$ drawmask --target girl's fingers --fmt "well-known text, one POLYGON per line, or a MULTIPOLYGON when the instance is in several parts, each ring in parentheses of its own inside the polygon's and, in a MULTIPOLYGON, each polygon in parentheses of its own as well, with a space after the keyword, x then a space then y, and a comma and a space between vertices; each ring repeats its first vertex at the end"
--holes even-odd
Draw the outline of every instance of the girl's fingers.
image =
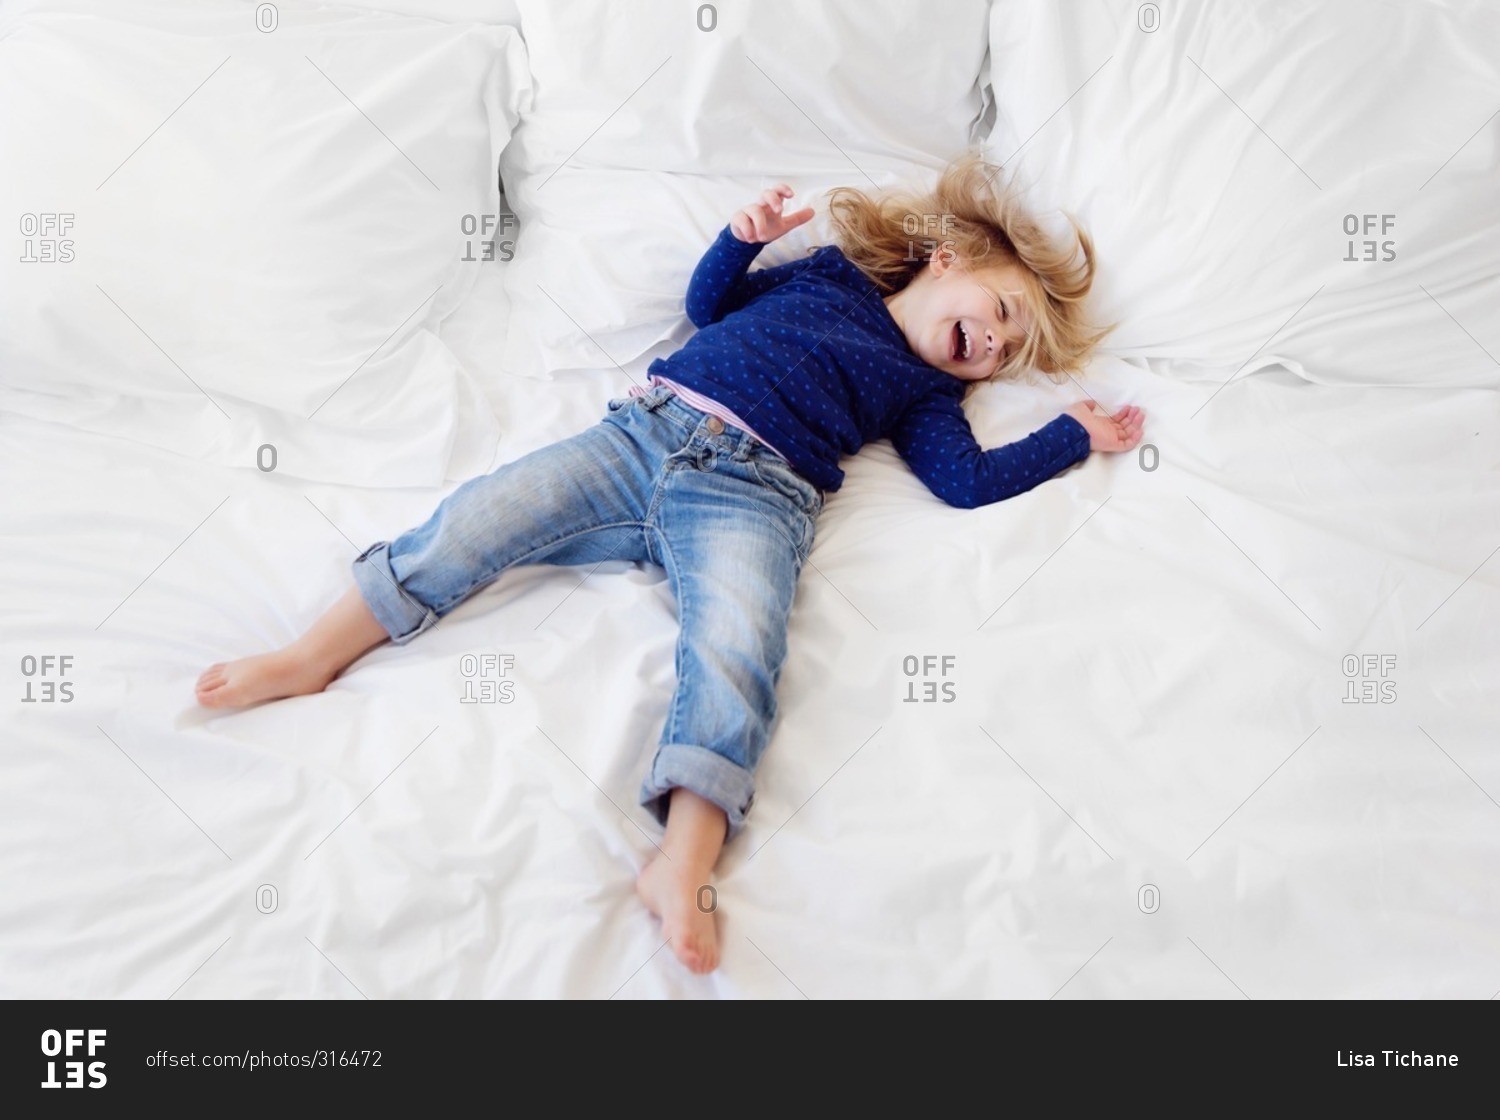
POLYGON ((1096 442, 1096 450, 1123 452, 1133 450, 1142 440, 1145 415, 1143 409, 1134 405, 1121 406, 1113 412, 1092 398, 1086 398, 1076 402, 1074 407, 1081 405, 1090 418, 1090 431, 1096 442))
POLYGON ((782 214, 782 196, 771 190, 763 192, 762 199, 742 209, 730 220, 737 234, 753 230, 754 240, 764 243, 774 240, 783 234, 811 220, 815 214, 814 208, 808 207, 791 214, 782 214))

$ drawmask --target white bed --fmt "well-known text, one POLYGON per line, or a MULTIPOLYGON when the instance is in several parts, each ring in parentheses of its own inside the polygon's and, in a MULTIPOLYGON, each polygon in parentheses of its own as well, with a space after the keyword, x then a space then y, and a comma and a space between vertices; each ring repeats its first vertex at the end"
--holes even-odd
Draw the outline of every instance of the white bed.
MULTIPOLYGON (((180 452, 137 415, 135 431, 90 420, 91 382, 37 369, 63 403, 27 404, 23 325, 10 320, 0 443, 7 546, 0 554, 9 709, 0 797, 0 993, 7 997, 274 998, 586 997, 1489 998, 1500 985, 1500 803, 1500 698, 1500 475, 1495 262, 1479 231, 1456 251, 1413 245, 1414 273, 1452 318, 1415 296, 1400 304, 1373 270, 1362 297, 1389 313, 1338 312, 1316 332, 1255 347, 1297 304, 1323 259, 1312 254, 1263 305, 1235 310, 1203 293, 1207 326, 1187 327, 1199 274, 1133 308, 1126 264, 1103 285, 1123 336, 1081 383, 1102 402, 1145 406, 1150 452, 1093 459, 1027 495, 972 512, 933 499, 884 442, 846 462, 847 484, 829 500, 795 606, 778 723, 747 831, 726 849, 717 884, 723 967, 695 978, 676 963, 632 887, 660 831, 635 801, 673 685, 674 608, 661 572, 631 565, 515 571, 411 645, 373 652, 323 694, 225 715, 196 707, 191 684, 206 663, 287 642, 341 591, 355 551, 421 520, 458 478, 590 425, 666 342, 647 292, 638 318, 557 337, 615 358, 513 368, 552 343, 521 309, 537 267, 482 270, 430 329, 457 361, 451 429, 438 451, 412 443, 401 478, 367 485, 245 461, 259 436, 180 452), (1347 364, 1325 373, 1312 356, 1354 336, 1375 355, 1405 346, 1417 328, 1441 359, 1403 379, 1395 362, 1359 383, 1347 364), (49 682, 70 684, 71 701, 26 703, 49 682)), ((987 385, 969 403, 977 433, 992 444, 1025 435, 1082 393, 1077 385, 987 385)), ((1106 253, 1128 249, 1117 200, 1057 180, 1106 253)), ((1497 186, 1494 119, 1445 170, 1477 194, 1497 186)), ((1084 127, 1065 110, 1035 137, 1036 167, 1066 168, 1084 127)), ((1230 107, 1218 121, 1270 175, 1280 156, 1230 107)), ((684 201, 684 253, 734 178, 684 201)), ((1432 15, 1426 50, 1447 50, 1474 10, 1432 15)), ((378 459, 383 444, 350 431, 293 435, 378 459)), ((1432 171, 1470 129, 1454 126, 1408 160, 1432 171)), ((991 67, 1024 6, 996 4, 991 67)), ((1447 65, 1473 81, 1494 80, 1493 62, 1450 56, 1447 65)), ((547 289, 574 314, 610 264, 575 290, 547 289)), ((506 181, 521 207, 537 203, 536 182, 506 181)), ((999 128, 1015 104, 995 76, 999 128)), ((512 21, 510 6, 477 6, 474 16, 512 21)), ((1023 139, 1069 92, 1016 128, 1023 139)), ((545 114, 543 82, 520 127, 545 114)), ((1401 200, 1402 234, 1423 203, 1401 200)), ((1304 81, 1267 66, 1265 82, 1304 81)), ((6 288, 36 275, 10 266, 6 288)))

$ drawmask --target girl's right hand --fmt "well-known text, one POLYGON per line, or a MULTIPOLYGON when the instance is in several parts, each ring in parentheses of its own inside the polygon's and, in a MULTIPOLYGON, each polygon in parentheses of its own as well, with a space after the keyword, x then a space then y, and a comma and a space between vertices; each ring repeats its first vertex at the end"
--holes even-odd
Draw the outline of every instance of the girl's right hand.
POLYGON ((811 207, 788 214, 783 213, 784 202, 795 194, 789 184, 781 183, 762 193, 760 200, 736 212, 730 219, 730 227, 735 236, 743 242, 765 244, 773 241, 810 220, 815 215, 811 207))

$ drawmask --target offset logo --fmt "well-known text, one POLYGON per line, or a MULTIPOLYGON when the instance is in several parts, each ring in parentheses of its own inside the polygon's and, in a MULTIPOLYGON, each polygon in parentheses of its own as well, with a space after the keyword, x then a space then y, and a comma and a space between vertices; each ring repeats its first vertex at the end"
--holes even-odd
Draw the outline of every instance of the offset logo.
POLYGON ((908 262, 926 261, 939 254, 946 264, 951 265, 957 261, 957 246, 950 236, 956 228, 954 216, 950 214, 926 214, 908 213, 902 217, 903 232, 908 236, 908 250, 904 260, 908 262), (919 234, 927 235, 919 238, 919 234))
POLYGON ((906 655, 902 661, 902 671, 907 680, 906 694, 901 703, 953 703, 956 699, 956 681, 947 679, 956 666, 956 655, 930 655, 906 655))
POLYGON ((460 658, 460 671, 464 681, 464 692, 460 699, 460 703, 489 703, 510 704, 516 697, 516 681, 507 678, 515 660, 514 655, 485 653, 480 655, 466 654, 460 658))
POLYGON ((1346 681, 1346 692, 1342 700, 1343 704, 1372 703, 1394 703, 1397 699, 1397 685, 1392 675, 1397 659, 1395 654, 1348 654, 1342 658, 1342 668, 1346 681), (1357 692, 1356 687, 1357 679, 1359 687, 1357 692))
POLYGON ((1343 231, 1349 238, 1346 255, 1343 260, 1347 262, 1364 261, 1391 261, 1396 259, 1396 243, 1394 239, 1379 240, 1374 236, 1377 232, 1383 239, 1395 228, 1396 216, 1390 213, 1376 214, 1367 213, 1362 215, 1348 214, 1343 217, 1343 231), (1364 240, 1357 242, 1351 239, 1361 233, 1365 235, 1364 240), (1360 246, 1357 252, 1356 245, 1360 246))
POLYGON ((67 676, 74 660, 73 655, 34 655, 28 654, 21 657, 21 668, 25 686, 25 694, 21 699, 21 703, 71 703, 74 699, 73 682, 60 679, 67 676))
POLYGON ((514 213, 497 214, 464 214, 459 225, 466 239, 464 255, 459 260, 467 262, 482 261, 486 262, 495 261, 508 262, 513 259, 516 247, 515 238, 506 236, 507 232, 519 227, 514 213), (479 235, 479 255, 475 255, 475 234, 479 235))
POLYGON ((102 1029, 49 1029, 42 1032, 40 1043, 43 1056, 49 1059, 46 1063, 47 1077, 41 1083, 42 1088, 103 1088, 107 1083, 104 1060, 85 1062, 84 1058, 95 1058, 106 1042, 106 1030, 102 1029), (58 1061, 59 1056, 70 1060, 58 1061), (59 1071, 63 1079, 59 1081, 59 1071))
POLYGON ((24 251, 19 259, 21 263, 35 263, 46 262, 69 263, 75 259, 74 243, 69 235, 76 216, 72 213, 26 213, 21 215, 19 225, 23 239, 24 251))

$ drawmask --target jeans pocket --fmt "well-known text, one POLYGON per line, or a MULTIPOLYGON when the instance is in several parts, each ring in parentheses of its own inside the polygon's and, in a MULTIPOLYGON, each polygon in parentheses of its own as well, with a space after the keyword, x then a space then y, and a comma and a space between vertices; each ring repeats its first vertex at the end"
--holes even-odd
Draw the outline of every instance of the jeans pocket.
POLYGON ((821 492, 779 457, 761 456, 752 460, 752 466, 761 482, 794 502, 800 510, 810 518, 815 518, 822 508, 823 498, 821 492))

